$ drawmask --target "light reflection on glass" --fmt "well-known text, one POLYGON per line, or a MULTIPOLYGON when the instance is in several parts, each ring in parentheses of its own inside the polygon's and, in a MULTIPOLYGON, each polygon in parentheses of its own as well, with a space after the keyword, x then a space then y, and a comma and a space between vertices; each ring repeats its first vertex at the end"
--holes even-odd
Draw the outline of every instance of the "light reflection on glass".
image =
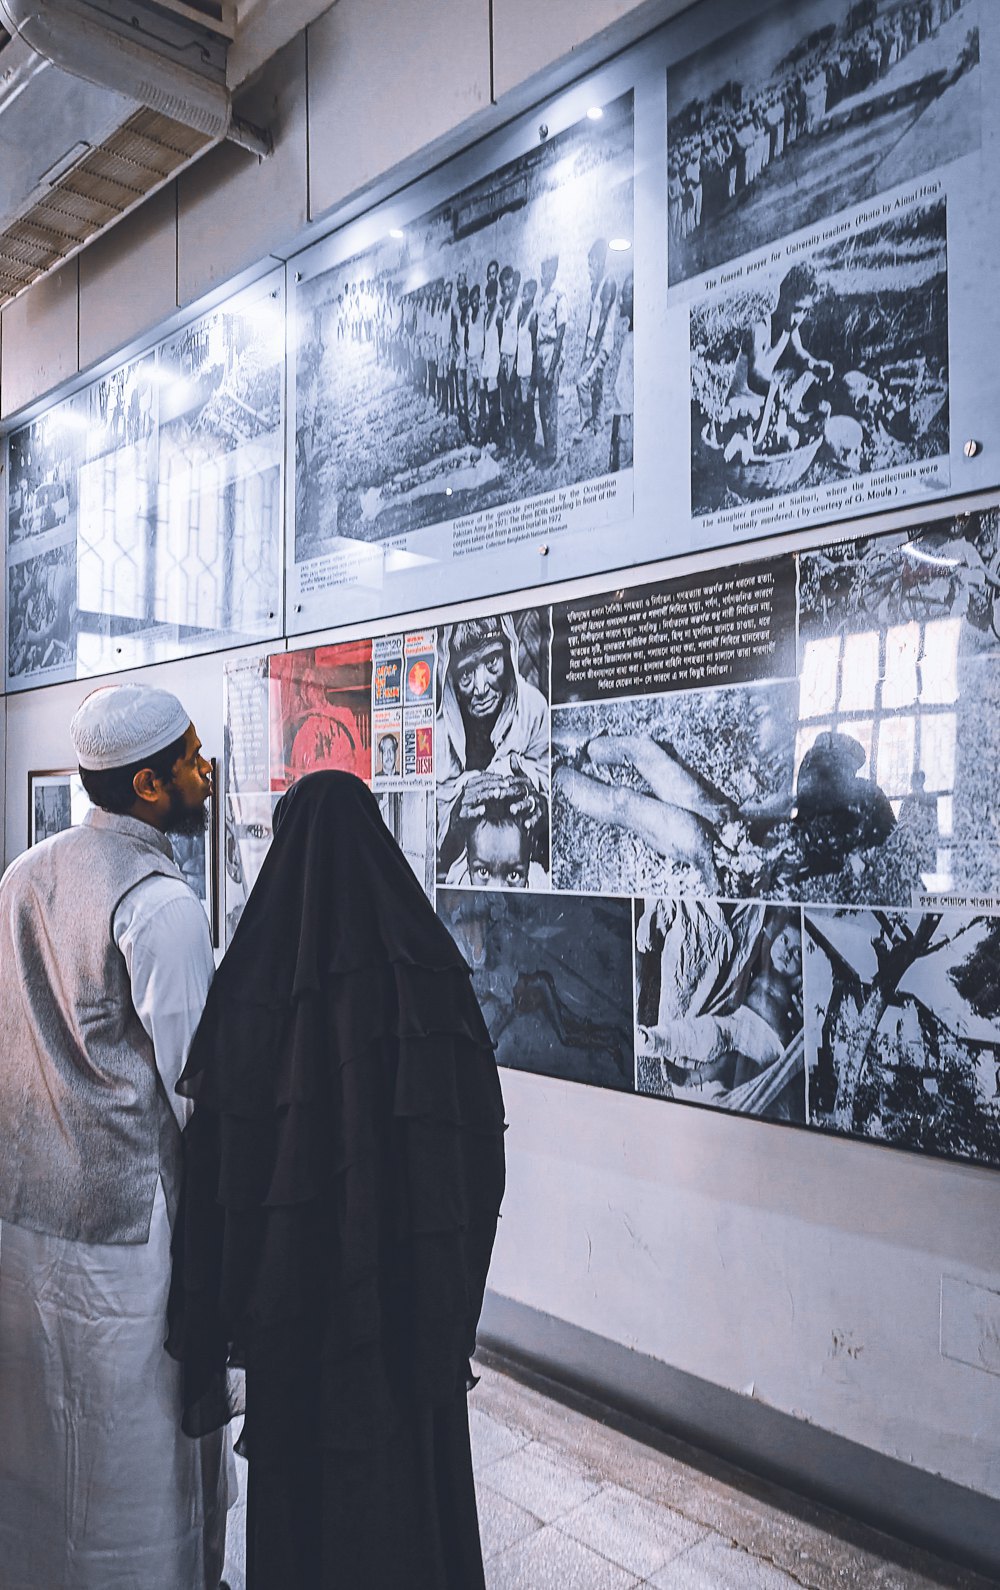
POLYGON ((841 671, 839 711, 871 711, 874 706, 879 680, 879 631, 849 635, 845 638, 841 671))
MULTIPOLYGON (((819 734, 826 731, 850 736, 864 748, 866 760, 857 776, 874 780, 890 801, 898 819, 919 824, 928 812, 936 841, 949 841, 954 834, 954 795, 957 761, 957 716, 953 708, 959 693, 959 652, 963 619, 951 617, 904 623, 845 635, 840 633, 810 640, 804 647, 800 683, 800 717, 796 747, 796 769, 819 734)), ((922 873, 924 886, 934 892, 953 888, 953 851, 938 842, 934 847, 936 871, 922 873)))
POLYGON ((800 711, 802 716, 809 719, 835 710, 837 705, 840 650, 839 636, 828 636, 821 639, 811 640, 805 645, 800 683, 800 711))

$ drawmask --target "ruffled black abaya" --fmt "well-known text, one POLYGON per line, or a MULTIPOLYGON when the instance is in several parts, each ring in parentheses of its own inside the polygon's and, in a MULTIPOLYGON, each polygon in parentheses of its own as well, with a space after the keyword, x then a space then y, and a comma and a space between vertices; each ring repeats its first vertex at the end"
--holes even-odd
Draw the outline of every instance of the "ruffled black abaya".
POLYGON ((277 805, 272 847, 216 981, 179 1087, 197 1101, 185 1135, 185 1188, 175 1233, 169 1348, 185 1366, 185 1427, 192 1436, 218 1426, 235 1411, 227 1393, 227 1366, 246 1366, 245 1447, 249 1462, 248 1583, 252 1590, 479 1590, 484 1584, 464 1399, 504 1182, 502 1099, 492 1045, 461 956, 384 825, 372 794, 350 774, 318 773, 302 779, 277 805))

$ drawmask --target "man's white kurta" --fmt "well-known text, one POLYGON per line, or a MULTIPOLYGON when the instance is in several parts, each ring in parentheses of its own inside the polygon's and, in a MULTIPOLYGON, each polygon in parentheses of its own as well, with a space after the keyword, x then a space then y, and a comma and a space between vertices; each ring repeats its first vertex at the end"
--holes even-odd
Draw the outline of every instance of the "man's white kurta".
MULTIPOLYGON (((163 1349, 170 1270, 170 1230, 164 1184, 160 1179, 147 1244, 98 1245, 69 1241, 5 1223, 0 1234, 0 1582, 5 1590, 216 1590, 224 1558, 226 1510, 236 1495, 231 1450, 223 1433, 194 1442, 180 1432, 180 1370, 163 1349)), ((214 967, 204 910, 185 883, 155 875, 132 889, 117 910, 112 931, 128 967, 134 1006, 154 1046, 157 1069, 181 1126, 188 1106, 173 1093, 204 1006, 214 967)), ((178 1133, 165 1171, 168 1182, 179 1166, 178 1133)))

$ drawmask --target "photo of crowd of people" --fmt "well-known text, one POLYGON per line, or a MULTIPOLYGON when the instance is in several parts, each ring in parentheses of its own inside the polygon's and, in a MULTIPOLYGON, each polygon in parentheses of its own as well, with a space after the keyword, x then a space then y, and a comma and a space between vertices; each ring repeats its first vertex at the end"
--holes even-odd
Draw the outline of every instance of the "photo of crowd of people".
POLYGON ((690 313, 692 465, 692 511, 696 515, 855 479, 922 461, 935 461, 937 486, 947 485, 949 440, 949 347, 945 202, 939 201, 907 209, 868 229, 854 231, 806 254, 794 265, 754 274, 753 285, 743 283, 704 298, 690 313))
POLYGON ((359 255, 324 271, 297 287, 295 562, 321 555, 338 536, 374 541, 627 468, 632 458, 634 161, 631 94, 539 145, 359 255))
POLYGON ((669 283, 673 286, 956 159, 980 146, 978 0, 799 0, 795 3, 755 9, 752 18, 668 71, 668 166, 669 283))

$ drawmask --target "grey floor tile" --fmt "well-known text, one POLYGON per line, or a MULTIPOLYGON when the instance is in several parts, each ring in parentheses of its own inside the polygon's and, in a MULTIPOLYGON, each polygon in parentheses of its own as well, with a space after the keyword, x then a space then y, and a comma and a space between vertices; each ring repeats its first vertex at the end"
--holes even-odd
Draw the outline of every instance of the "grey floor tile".
POLYGON ((644 1499, 621 1487, 608 1486, 558 1522, 561 1530, 642 1579, 649 1576, 705 1536, 704 1528, 667 1508, 644 1499))
POLYGON ((627 1571, 611 1563, 553 1527, 546 1527, 492 1560, 486 1567, 487 1590, 634 1590, 642 1582, 627 1571))
POLYGON ((710 1536, 653 1574, 648 1582, 657 1590, 800 1590, 810 1581, 792 1577, 769 1563, 764 1562, 717 1536, 710 1536))
POLYGON ((528 1444, 530 1438, 525 1432, 511 1428, 475 1408, 470 1408, 469 1420, 474 1469, 478 1473, 489 1465, 528 1444))
POLYGON ((485 1561, 506 1550, 518 1541, 542 1528, 540 1521, 534 1514, 503 1496, 481 1480, 477 1480, 477 1494, 481 1542, 485 1561))
POLYGON ((577 1508, 600 1488, 600 1483, 582 1467, 560 1454, 534 1442, 489 1466, 489 1485, 510 1500, 525 1508, 548 1524, 577 1508))

